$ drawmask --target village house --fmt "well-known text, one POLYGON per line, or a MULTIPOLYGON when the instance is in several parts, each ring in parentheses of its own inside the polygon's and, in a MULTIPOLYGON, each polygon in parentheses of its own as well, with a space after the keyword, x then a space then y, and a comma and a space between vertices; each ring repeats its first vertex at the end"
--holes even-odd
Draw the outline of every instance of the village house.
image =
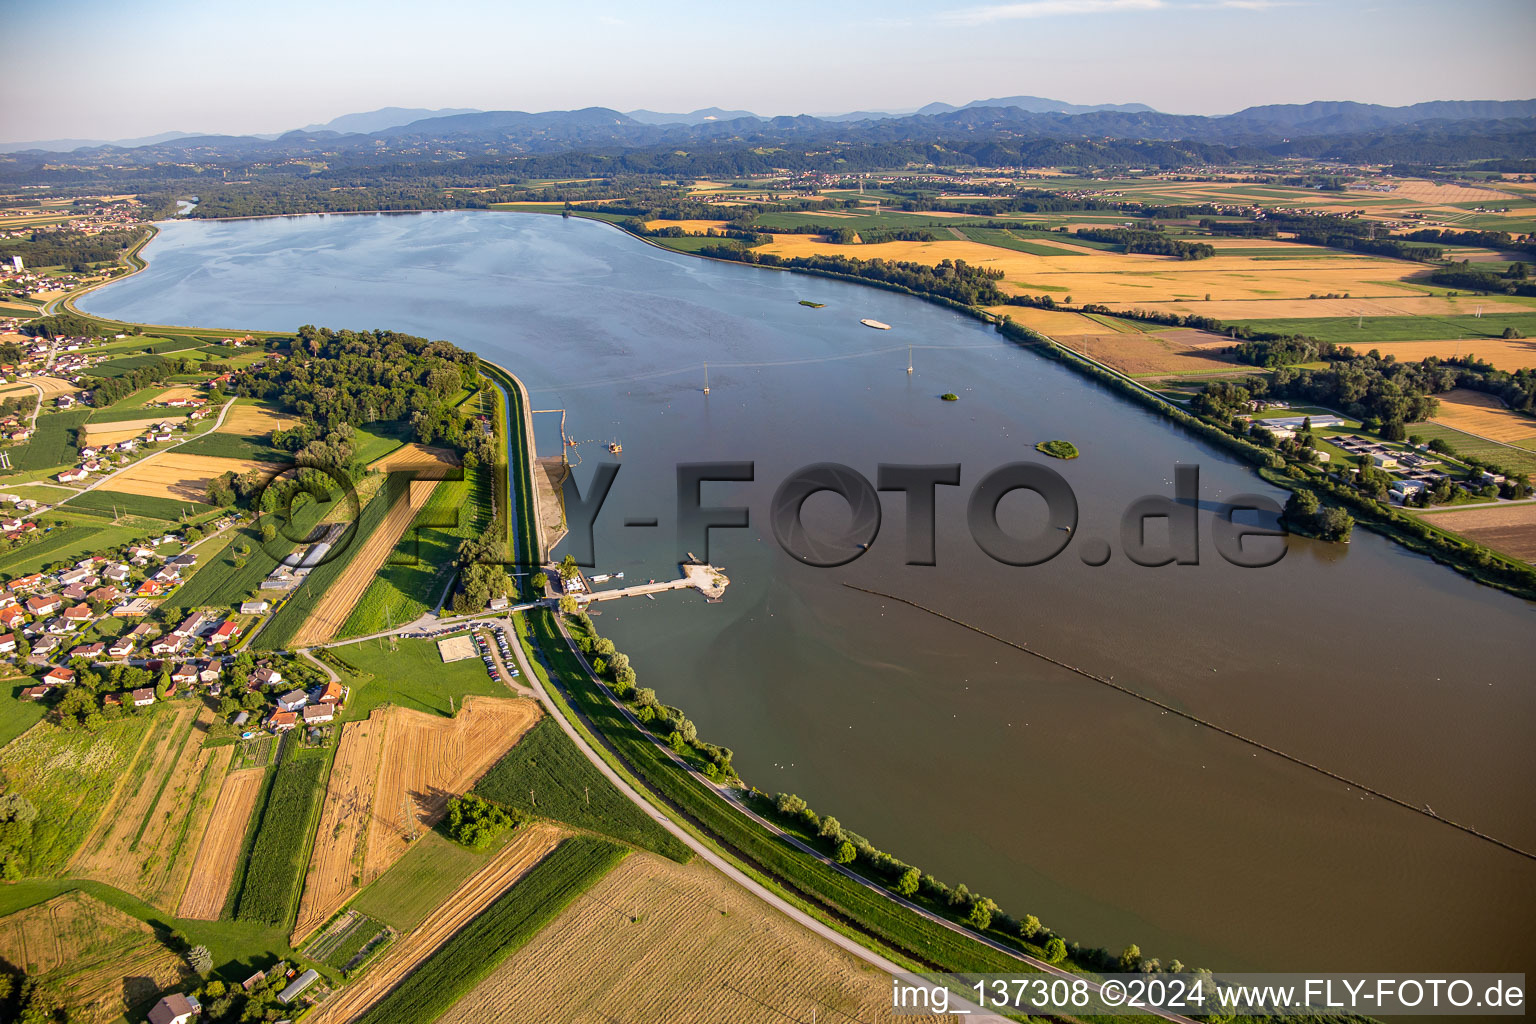
POLYGON ((210 646, 223 644, 239 636, 241 632, 239 625, 233 620, 224 620, 208 638, 207 642, 210 646))
POLYGON ((330 681, 320 688, 316 703, 330 704, 334 705, 340 703, 342 695, 342 688, 338 682, 330 681))
POLYGON ((113 608, 111 613, 113 617, 121 618, 142 616, 148 613, 152 606, 148 600, 142 597, 136 597, 120 604, 113 608))
POLYGON ((189 1024, 201 1014, 202 1008, 196 998, 177 992, 161 999, 150 1009, 148 1017, 150 1024, 189 1024))
POLYGON ((279 697, 277 702, 280 709, 287 711, 296 711, 305 706, 308 700, 307 696, 303 691, 294 690, 279 697))
POLYGON ((160 581, 151 579, 143 582, 135 591, 136 596, 145 598, 157 596, 161 596, 167 588, 160 581))
POLYGON ((250 681, 254 687, 268 687, 280 684, 283 680, 281 673, 269 666, 264 665, 257 668, 250 676, 250 681))
POLYGON ((21 607, 16 604, 0 609, 0 626, 9 629, 13 629, 26 617, 21 607))
POLYGON ((139 707, 149 706, 155 703, 155 694, 153 689, 145 687, 133 690, 131 695, 134 706, 139 707))
POLYGON ((127 658, 135 648, 135 639, 131 636, 123 636, 113 641, 107 649, 108 656, 115 659, 127 658))
POLYGON ((77 602, 84 600, 88 592, 86 587, 82 584, 77 582, 70 584, 62 590, 61 595, 64 599, 77 602))
POLYGON ((173 630, 172 635, 184 638, 194 636, 207 621, 207 617, 201 612, 194 612, 189 615, 173 630))
POLYGON ((87 471, 82 468, 71 468, 63 471, 56 475, 56 480, 61 483, 70 483, 82 481, 89 475, 87 471))
POLYGON ((43 583, 44 577, 40 573, 16 578, 8 583, 7 589, 13 592, 19 592, 34 589, 43 583))
POLYGON ((93 642, 95 643, 78 645, 70 650, 69 659, 79 658, 94 659, 101 657, 106 645, 102 642, 93 642))
POLYGON ((67 623, 74 629, 89 623, 94 618, 94 613, 88 604, 82 603, 73 606, 65 610, 63 616, 67 623))
POLYGON ((159 655, 173 655, 180 650, 182 643, 181 639, 170 634, 155 641, 151 646, 151 653, 159 655))
POLYGON ((122 583, 126 581, 130 575, 131 569, 125 564, 115 563, 107 566, 102 575, 106 579, 116 583, 122 583))
POLYGON ((0 636, 0 654, 16 652, 17 648, 17 640, 14 633, 8 633, 0 636))
POLYGON ((41 682, 48 686, 66 685, 74 682, 75 674, 72 669, 58 665, 41 677, 41 682))
POLYGON ((217 662, 207 661, 200 662, 198 674, 198 681, 203 684, 208 685, 219 683, 221 676, 221 669, 217 662))
POLYGON ((89 591, 84 598, 93 605, 109 603, 115 601, 121 596, 121 592, 118 588, 110 586, 101 586, 89 591))
POLYGON ((302 709, 303 718, 306 725, 314 725, 332 721, 334 716, 334 710, 331 705, 323 704, 307 706, 302 709))
POLYGON ((274 732, 281 732, 291 730, 296 726, 297 716, 294 711, 273 711, 267 722, 267 727, 274 732))
POLYGON ((28 599, 25 605, 26 611, 35 617, 53 614, 62 608, 62 601, 58 595, 40 595, 28 599))
POLYGON ((194 665, 190 663, 182 663, 171 675, 172 682, 178 686, 189 686, 196 682, 198 674, 194 665))

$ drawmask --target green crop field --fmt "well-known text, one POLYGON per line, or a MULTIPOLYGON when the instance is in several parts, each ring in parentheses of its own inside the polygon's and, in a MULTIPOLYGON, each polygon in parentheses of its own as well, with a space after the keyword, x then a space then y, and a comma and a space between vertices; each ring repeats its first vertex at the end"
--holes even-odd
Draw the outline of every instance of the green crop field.
POLYGON ((1042 256, 1066 256, 1083 255, 1077 252, 1026 240, 1012 232, 1000 229, 977 227, 963 227, 962 232, 969 240, 980 243, 1042 256))
POLYGON ((244 435, 210 432, 189 441, 179 447, 177 452, 184 454, 276 462, 294 462, 293 453, 272 447, 265 435, 244 435))
POLYGON ((362 1024, 428 1024, 443 1014, 514 952, 521 948, 566 907, 619 863, 628 851, 616 845, 590 837, 577 837, 565 840, 484 911, 449 939, 427 960, 360 1018, 362 1024))
POLYGON ((464 481, 441 481, 417 516, 415 523, 402 537, 391 556, 364 593, 337 635, 341 637, 367 635, 414 619, 433 608, 453 572, 458 547, 463 539, 479 536, 490 522, 492 498, 489 492, 494 475, 490 467, 479 466, 466 471, 464 481), (438 525, 452 521, 455 526, 438 525))
POLYGON ((402 931, 414 929, 439 905, 468 878, 485 866, 492 854, 512 838, 515 832, 504 832, 486 851, 475 851, 430 830, 413 843, 402 857, 357 897, 351 907, 402 931))
POLYGON ((83 511, 103 511, 109 514, 129 514, 175 522, 187 518, 195 518, 218 510, 214 505, 97 489, 79 495, 65 503, 64 509, 83 511))
POLYGON ((474 695, 501 697, 513 696, 504 684, 489 677, 478 657, 443 664, 435 640, 397 639, 392 650, 389 640, 380 638, 326 650, 326 659, 346 675, 353 690, 339 719, 349 721, 365 718, 375 708, 389 703, 447 717, 455 707, 461 707, 464 697, 474 695))
POLYGON ((61 870, 91 830, 124 774, 128 772, 145 734, 169 716, 164 706, 112 720, 94 733, 45 725, 30 729, 0 750, 0 767, 10 788, 26 797, 39 809, 28 848, 27 875, 44 876, 61 870))
POLYGON ((278 540, 263 544, 259 528, 253 522, 232 530, 234 536, 218 555, 204 555, 196 573, 166 601, 167 605, 179 608, 190 608, 233 605, 252 598, 262 581, 296 545, 281 538, 292 536, 305 536, 337 502, 307 502, 299 506, 290 525, 279 531, 278 540), (242 545, 250 552, 243 556, 236 551, 242 545))
MULTIPOLYGON (((1372 342, 1498 338, 1506 328, 1513 328, 1528 337, 1536 333, 1536 312, 1528 313, 1489 313, 1479 318, 1469 315, 1437 317, 1421 316, 1298 318, 1228 321, 1227 326, 1246 327, 1256 331, 1300 334, 1362 350, 1369 347, 1372 342)), ((1475 343, 1463 346, 1464 353, 1476 354, 1475 343)))
POLYGON ((79 409, 62 412, 44 413, 37 418, 36 431, 29 441, 8 449, 14 471, 21 473, 33 472, 58 466, 73 465, 78 459, 76 436, 78 430, 90 417, 90 409, 79 409))
POLYGON ((474 792, 499 804, 599 832, 684 862, 690 854, 682 843, 659 826, 616 789, 590 763, 552 719, 545 717, 493 766, 474 787, 474 792))
POLYGON ((32 677, 23 677, 8 688, 7 695, 0 695, 0 747, 6 745, 42 719, 47 709, 41 702, 21 699, 20 690, 33 683, 32 677))
POLYGON ((235 916, 238 920, 285 926, 291 922, 296 909, 329 762, 325 757, 296 758, 289 755, 276 769, 259 816, 259 822, 239 888, 235 916))
POLYGON ((113 525, 96 513, 88 513, 82 518, 57 517, 56 525, 39 537, 0 555, 0 571, 15 575, 35 572, 55 562, 72 561, 91 553, 145 539, 155 530, 163 530, 165 523, 160 520, 132 519, 113 525))
POLYGON ((1439 439, 1448 443, 1459 455, 1476 458, 1484 462, 1520 472, 1536 475, 1536 451, 1510 446, 1472 435, 1438 423, 1420 422, 1407 425, 1408 434, 1419 436, 1426 440, 1439 439))

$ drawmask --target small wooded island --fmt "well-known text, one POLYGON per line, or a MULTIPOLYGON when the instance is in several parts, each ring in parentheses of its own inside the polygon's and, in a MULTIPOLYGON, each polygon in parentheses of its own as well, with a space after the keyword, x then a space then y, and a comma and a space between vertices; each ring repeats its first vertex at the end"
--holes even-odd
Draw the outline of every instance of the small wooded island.
POLYGON ((943 401, 951 402, 958 401, 958 395, 951 392, 946 392, 940 396, 943 401))
POLYGON ((1063 440, 1050 440, 1038 443, 1035 447, 1038 451, 1059 459, 1072 459, 1079 456, 1079 450, 1070 442, 1063 440))

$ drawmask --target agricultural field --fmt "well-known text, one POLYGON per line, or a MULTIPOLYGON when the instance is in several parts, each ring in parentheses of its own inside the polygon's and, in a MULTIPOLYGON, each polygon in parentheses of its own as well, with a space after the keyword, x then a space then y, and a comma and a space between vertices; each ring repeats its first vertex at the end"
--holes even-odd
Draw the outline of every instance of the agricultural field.
POLYGON ((1157 376, 1173 374, 1199 374, 1252 371, 1251 367, 1219 354, 1232 343, 1227 339, 1197 330, 1182 328, 1156 332, 1066 335, 1054 336, 1061 344, 1111 366, 1129 376, 1157 376))
POLYGON ((133 515, 172 522, 191 519, 217 511, 217 507, 198 501, 180 500, 97 488, 70 499, 64 506, 67 510, 79 510, 104 512, 114 515, 133 515))
POLYGON ((276 769, 260 812, 256 832, 242 878, 234 915, 237 920, 285 926, 293 919, 328 762, 322 757, 294 757, 291 750, 276 769))
POLYGON ((193 864, 192 854, 205 831, 234 749, 231 745, 208 747, 202 745, 214 717, 210 709, 181 705, 171 714, 164 714, 97 826, 71 862, 69 875, 96 879, 138 896, 155 907, 171 913, 179 904, 193 864))
MULTIPOLYGON (((516 939, 515 929, 507 928, 506 909, 488 918, 485 914, 524 878, 533 878, 533 873, 561 843, 563 834, 549 825, 533 824, 520 827, 506 846, 410 934, 393 943, 371 969, 308 1017, 309 1024, 344 1024, 369 1011, 363 1020, 381 1021, 377 1014, 387 994, 392 1003, 401 983, 413 978, 436 978, 433 988, 444 983, 448 976, 440 966, 423 975, 425 964, 447 954, 444 964, 457 964, 466 952, 483 963, 496 947, 493 937, 516 939), (493 922, 503 926, 483 935, 485 925, 493 922), (474 945, 464 946, 465 939, 474 939, 474 945)), ((569 870, 570 861, 563 857, 553 863, 562 868, 556 878, 578 881, 582 876, 569 870)), ((558 889, 539 884, 539 894, 547 898, 558 898, 558 889)), ((427 1024, 435 1013, 403 1018, 414 1024, 427 1024)), ((597 844, 606 849, 617 850, 605 843, 597 844)))
MULTIPOLYGON (((799 1020, 875 1021, 889 1018, 890 984, 887 976, 793 922, 732 883, 701 860, 683 866, 646 854, 633 854, 569 906, 523 948, 509 957, 439 1020, 439 1024, 478 1024, 485 1021, 534 1024, 550 1019, 693 1022, 776 1022, 799 1020)), ((937 1022, 945 1017, 898 1018, 937 1022)))
POLYGON ((109 483, 112 491, 185 501, 205 502, 210 482, 228 472, 240 474, 253 469, 272 476, 284 468, 280 463, 218 457, 189 453, 189 444, 144 459, 113 477, 109 483))
POLYGON ((395 936, 389 926, 354 910, 348 910, 333 921, 305 947, 304 954, 311 959, 322 962, 337 971, 349 976, 380 952, 380 947, 395 936))
POLYGON ((151 926, 82 892, 72 891, 0 918, 0 957, 58 993, 74 1024, 108 1024, 168 988, 182 984, 190 975, 183 960, 157 938, 151 926))
POLYGON ((236 461, 286 464, 295 461, 292 453, 271 446, 268 435, 233 434, 213 430, 186 442, 178 449, 179 453, 236 461))
POLYGON ((230 772, 225 777, 193 862, 188 882, 176 912, 178 917, 201 920, 217 920, 223 910, 242 850, 252 813, 263 790, 265 770, 249 768, 230 772))
MULTIPOLYGON (((1532 365, 1532 341, 1518 339, 1508 344, 1499 336, 1509 327, 1527 336, 1536 334, 1536 312, 1526 310, 1496 311, 1486 310, 1481 317, 1475 315, 1476 305, 1487 305, 1484 296, 1468 296, 1442 300, 1459 303, 1456 309, 1431 314, 1392 309, 1376 313, 1346 309, 1330 316, 1321 309, 1314 315, 1235 316, 1212 312, 1230 326, 1282 333, 1300 334, 1364 351, 1385 343, 1463 340, 1459 355, 1474 354, 1497 365, 1496 357, 1512 358, 1519 364, 1508 368, 1532 365)), ((1337 300, 1319 300, 1309 306, 1318 307, 1337 300)), ((1450 354, 1458 354, 1453 345, 1450 354)))
POLYGON ((296 415, 284 413, 271 405, 253 399, 239 398, 226 414, 216 432, 267 439, 274 429, 283 429, 294 426, 299 419, 296 415))
POLYGON ((420 480, 448 480, 458 478, 462 472, 458 455, 451 449, 427 446, 410 442, 367 464, 369 470, 388 473, 412 471, 420 480))
POLYGON ((465 470, 465 479, 440 482, 358 600, 344 624, 336 631, 339 637, 366 635, 385 630, 392 624, 408 622, 433 609, 447 586, 461 540, 481 534, 490 522, 492 497, 489 493, 493 475, 488 466, 465 470))
POLYGON ((473 792, 501 805, 607 835, 678 860, 688 858, 688 849, 612 786, 583 755, 553 719, 544 718, 479 780, 473 792))
POLYGON ((448 799, 471 790, 484 773, 531 728, 541 714, 537 703, 528 699, 471 697, 466 700, 456 717, 447 719, 401 707, 391 707, 374 712, 369 721, 382 725, 384 734, 378 777, 372 798, 359 881, 353 884, 365 886, 378 878, 405 853, 413 837, 433 827, 442 818, 448 799))
POLYGON ((322 657, 342 673, 352 689, 343 716, 346 721, 364 718, 375 708, 390 704, 448 717, 471 696, 506 698, 509 692, 503 683, 489 678, 479 660, 443 664, 435 644, 431 640, 381 638, 324 650, 322 657))
POLYGON ((42 721, 0 750, 0 766, 11 789, 26 797, 38 808, 29 853, 28 875, 45 877, 62 871, 91 830, 120 785, 125 784, 128 770, 149 736, 168 714, 163 704, 146 713, 131 714, 107 723, 94 734, 81 729, 67 730, 42 721))
POLYGON ((329 778, 292 939, 296 944, 335 913, 359 888, 365 840, 386 729, 382 712, 376 718, 344 724, 329 778))
POLYGON ((357 896, 350 908, 382 921, 402 932, 414 929, 468 879, 483 868, 507 841, 518 835, 517 831, 504 833, 485 850, 477 851, 444 837, 438 829, 425 833, 411 844, 405 855, 357 896))
POLYGON ((33 683, 32 676, 12 675, 13 683, 5 684, 0 694, 0 748, 9 743, 43 718, 47 710, 43 703, 22 699, 19 695, 22 688, 33 683), (5 699, 6 694, 12 699, 5 699))
POLYGON ((1510 410, 1497 398, 1482 392, 1465 389, 1456 389, 1438 395, 1440 406, 1432 421, 1475 436, 1521 448, 1536 448, 1536 419, 1510 410))
MULTIPOLYGON (((308 615, 291 635, 292 646, 304 647, 330 640, 337 635, 393 550, 438 485, 431 481, 401 481, 402 486, 387 485, 371 502, 360 519, 354 543, 344 556, 316 570, 296 597, 285 606, 284 615, 308 615), (333 573, 324 572, 333 565, 337 567, 333 573), (383 516, 373 509, 378 505, 383 516)), ((288 643, 285 638, 268 641, 279 646, 288 643)), ((275 619, 270 629, 279 625, 275 619)))
POLYGON ((1410 434, 1428 440, 1437 438, 1447 442, 1460 455, 1474 458, 1515 471, 1536 475, 1536 451, 1515 447, 1474 436, 1433 421, 1409 424, 1410 434))
POLYGON ((36 432, 29 441, 8 448, 13 471, 19 473, 32 473, 60 466, 73 465, 78 459, 77 433, 90 415, 89 410, 76 410, 61 412, 44 412, 39 415, 36 422, 36 432))
POLYGON ((306 536, 323 517, 345 503, 341 498, 327 502, 306 502, 298 506, 292 520, 279 528, 278 538, 271 543, 263 543, 258 525, 249 523, 233 529, 231 538, 218 555, 208 554, 200 559, 199 570, 168 598, 165 605, 181 608, 233 605, 253 597, 264 579, 295 545, 283 539, 289 536, 306 536), (242 545, 250 550, 244 557, 237 552, 242 545))
POLYGON ((1423 515, 1424 522, 1461 535, 1468 539, 1523 561, 1536 562, 1536 504, 1502 504, 1483 507, 1431 512, 1423 515))
POLYGON ((138 418, 119 420, 97 420, 93 414, 92 419, 83 425, 79 437, 81 444, 101 445, 112 444, 137 437, 144 433, 149 427, 162 422, 180 423, 185 420, 184 414, 179 413, 157 416, 142 416, 142 410, 138 418))

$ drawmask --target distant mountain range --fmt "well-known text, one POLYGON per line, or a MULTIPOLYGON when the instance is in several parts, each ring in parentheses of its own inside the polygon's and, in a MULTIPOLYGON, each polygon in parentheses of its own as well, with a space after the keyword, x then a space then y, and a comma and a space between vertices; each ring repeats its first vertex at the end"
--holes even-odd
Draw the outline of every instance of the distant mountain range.
POLYGON ((1451 130, 1473 139, 1536 132, 1536 101, 1436 101, 1398 107, 1348 102, 1266 105, 1214 117, 1160 113, 1142 104, 1076 105, 1041 97, 1017 96, 974 101, 958 106, 936 102, 906 114, 863 111, 827 116, 804 115, 764 117, 745 111, 709 107, 682 114, 637 110, 626 113, 601 107, 542 112, 391 108, 349 115, 275 136, 173 133, 112 143, 66 140, 0 147, 11 164, 43 164, 45 155, 69 152, 73 163, 128 166, 185 162, 243 162, 323 154, 360 159, 399 157, 443 159, 663 147, 848 144, 897 145, 918 138, 941 141, 981 138, 1063 140, 1137 140, 1231 147, 1265 147, 1327 136, 1415 132, 1444 136, 1451 130))

